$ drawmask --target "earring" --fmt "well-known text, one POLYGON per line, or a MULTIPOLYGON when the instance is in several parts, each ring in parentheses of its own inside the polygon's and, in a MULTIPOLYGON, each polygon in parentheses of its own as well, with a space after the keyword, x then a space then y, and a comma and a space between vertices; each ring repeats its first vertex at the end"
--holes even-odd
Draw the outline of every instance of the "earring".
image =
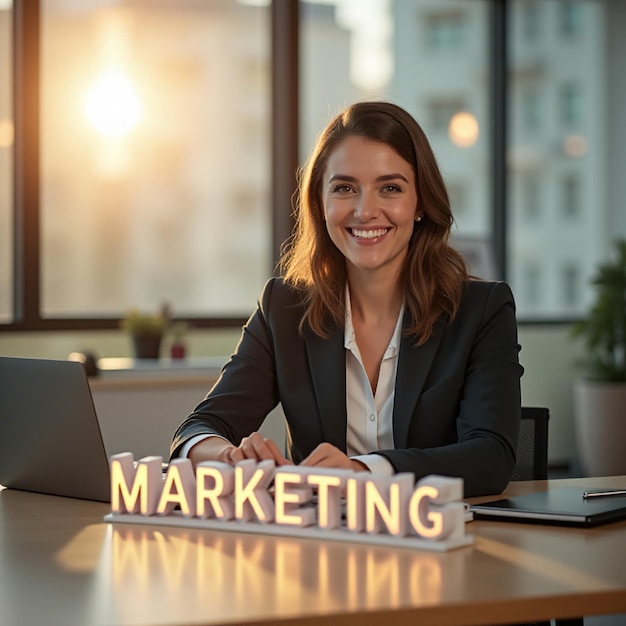
POLYGON ((421 216, 417 216, 415 219, 416 222, 420 222, 422 219, 422 217, 421 216))

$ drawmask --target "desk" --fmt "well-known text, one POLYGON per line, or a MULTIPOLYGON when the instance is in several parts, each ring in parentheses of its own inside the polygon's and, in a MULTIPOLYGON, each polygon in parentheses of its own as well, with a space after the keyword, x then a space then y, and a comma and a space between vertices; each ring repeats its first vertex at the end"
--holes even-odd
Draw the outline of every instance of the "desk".
MULTIPOLYGON (((155 526, 109 525, 101 521, 109 507, 103 504, 0 489, 0 622, 4 626, 40 624, 69 626, 163 624, 323 626, 377 626, 387 621, 395 626, 500 624, 505 622, 608 613, 626 613, 626 521, 590 529, 479 521, 470 522, 467 530, 476 536, 474 545, 444 553, 393 550, 373 546, 155 526)), ((613 487, 626 484, 626 477, 511 483, 504 494, 511 495, 563 485, 613 487)))

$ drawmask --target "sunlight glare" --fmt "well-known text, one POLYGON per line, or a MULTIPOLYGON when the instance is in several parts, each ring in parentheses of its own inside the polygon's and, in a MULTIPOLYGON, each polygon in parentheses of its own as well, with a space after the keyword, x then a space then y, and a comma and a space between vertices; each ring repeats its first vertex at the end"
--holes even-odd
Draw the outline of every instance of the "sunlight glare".
POLYGON ((7 148, 13 146, 14 135, 14 131, 13 122, 8 119, 0 119, 0 148, 7 148))
POLYGON ((464 148, 470 147, 476 143, 479 135, 479 125, 474 115, 468 112, 461 111, 455 114, 450 121, 448 130, 451 141, 458 146, 464 148))
POLYGON ((90 90, 85 101, 85 113, 92 126, 100 133, 107 136, 120 136, 128 133, 134 128, 141 118, 141 103, 129 79, 122 73, 114 72, 102 76, 90 90))

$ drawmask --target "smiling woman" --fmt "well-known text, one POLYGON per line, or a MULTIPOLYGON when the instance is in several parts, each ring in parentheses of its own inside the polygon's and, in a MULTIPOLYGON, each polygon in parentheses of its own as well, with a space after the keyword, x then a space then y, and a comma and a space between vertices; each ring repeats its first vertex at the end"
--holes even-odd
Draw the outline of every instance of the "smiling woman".
POLYGON ((188 458, 195 464, 210 460, 234 464, 246 459, 319 468, 331 468, 388 475, 410 473, 418 480, 430 474, 461 477, 467 496, 500 492, 512 477, 521 409, 519 349, 513 298, 507 284, 469 280, 463 259, 448 243, 453 220, 446 189, 430 144, 419 124, 407 111, 390 102, 362 101, 348 107, 329 122, 314 147, 301 176, 294 237, 282 260, 283 277, 269 280, 233 354, 215 386, 175 433, 171 456, 188 458), (287 422, 289 450, 257 432, 266 416, 280 402, 287 422))

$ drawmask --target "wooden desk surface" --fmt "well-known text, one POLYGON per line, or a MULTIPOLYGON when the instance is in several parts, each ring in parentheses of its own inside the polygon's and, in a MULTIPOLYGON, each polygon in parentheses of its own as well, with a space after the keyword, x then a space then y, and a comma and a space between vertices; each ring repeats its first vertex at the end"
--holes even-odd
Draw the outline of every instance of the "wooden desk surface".
MULTIPOLYGON (((0 489, 0 623, 4 626, 40 624, 69 626, 158 624, 253 625, 304 626, 321 623, 325 626, 377 626, 387 620, 394 625, 483 625, 548 618, 626 612, 626 521, 590 529, 498 522, 472 521, 466 529, 475 536, 475 545, 441 554, 361 545, 154 526, 112 525, 101 522, 108 505, 0 489)), ((626 485, 626 477, 512 483, 504 494, 511 495, 558 485, 613 487, 626 485)))

